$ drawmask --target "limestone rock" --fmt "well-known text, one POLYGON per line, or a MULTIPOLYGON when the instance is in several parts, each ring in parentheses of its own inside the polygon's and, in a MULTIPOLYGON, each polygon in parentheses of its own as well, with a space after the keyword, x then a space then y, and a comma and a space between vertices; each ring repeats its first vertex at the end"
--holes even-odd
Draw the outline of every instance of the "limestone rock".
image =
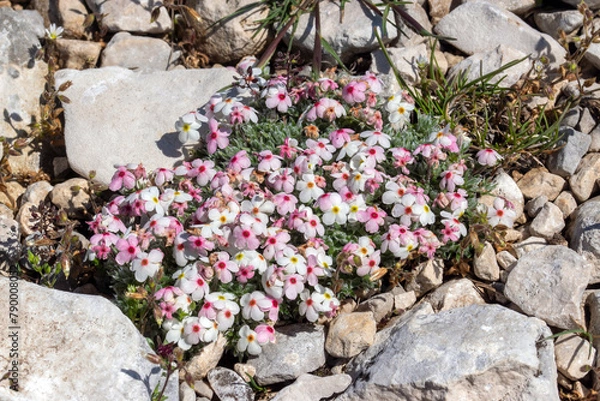
POLYGON ((530 234, 543 238, 550 239, 556 234, 560 233, 565 226, 563 214, 559 207, 551 203, 546 203, 535 218, 534 218, 529 227, 530 234))
POLYGON ((110 32, 115 32, 124 31, 149 34, 159 34, 167 32, 171 30, 172 24, 167 11, 163 6, 160 11, 158 18, 153 22, 151 22, 151 13, 153 8, 161 5, 163 2, 151 0, 138 0, 134 1, 126 0, 86 0, 88 7, 94 12, 99 15, 104 14, 100 24, 110 32))
MULTIPOLYGON (((572 222, 569 229, 570 233, 570 247, 590 261, 596 266, 600 256, 600 198, 597 197, 589 200, 578 207, 573 214, 572 218, 572 222)), ((600 276, 600 267, 594 269, 593 275, 594 277, 593 281, 596 282, 600 276)))
POLYGON ((381 293, 371 297, 360 304, 356 310, 359 312, 364 312, 368 311, 372 312, 374 320, 378 323, 381 321, 393 311, 394 305, 394 295, 390 293, 381 293))
POLYGON ((415 275, 413 280, 406 285, 406 291, 414 291, 418 299, 420 297, 431 290, 440 286, 443 282, 443 278, 444 264, 442 260, 436 259, 420 263, 415 270, 415 275))
POLYGON ((175 59, 175 55, 171 55, 172 49, 165 41, 155 38, 138 36, 134 36, 126 32, 120 32, 113 36, 102 53, 101 67, 118 66, 142 72, 153 71, 166 71, 169 66, 175 59))
POLYGON ((255 358, 249 359, 247 363, 257 368, 255 379, 259 385, 268 385, 294 379, 305 373, 313 372, 325 363, 325 352, 324 348, 325 338, 323 326, 308 324, 294 324, 278 328, 276 332, 276 343, 270 343, 263 346, 262 353, 255 358))
MULTIPOLYGON (((334 2, 320 2, 321 35, 341 58, 346 63, 354 54, 370 52, 380 47, 372 29, 376 29, 381 33, 382 25, 382 18, 360 2, 352 1, 345 4, 343 17, 340 22, 340 6, 334 2)), ((314 22, 312 17, 304 13, 299 20, 297 29, 294 34, 293 39, 288 35, 284 40, 288 41, 293 40, 294 45, 308 54, 312 54, 315 40, 314 22)), ((398 35, 394 25, 393 17, 389 16, 390 20, 386 23, 388 36, 382 38, 386 44, 398 35)))
POLYGON ((550 155, 546 164, 551 173, 557 174, 563 177, 567 177, 575 173, 579 164, 589 149, 591 142, 591 136, 578 131, 572 128, 565 127, 560 130, 561 140, 556 144, 559 148, 550 155))
POLYGON ((545 168, 534 168, 527 172, 517 183, 525 198, 531 199, 538 196, 545 195, 549 201, 553 201, 560 193, 564 187, 565 183, 564 179, 558 175, 549 173, 545 168))
POLYGON ((199 22, 200 28, 206 31, 202 51, 209 57, 212 62, 225 63, 237 62, 245 56, 256 55, 262 52, 267 44, 268 38, 267 31, 259 31, 260 20, 267 16, 267 8, 262 6, 256 7, 238 16, 216 24, 220 20, 229 16, 234 12, 255 2, 250 0, 214 1, 192 0, 187 2, 188 6, 194 9, 202 17, 199 22))
POLYGON ((39 181, 29 185, 26 189, 22 196, 21 203, 30 202, 34 204, 39 204, 40 201, 44 200, 54 187, 47 181, 39 181))
POLYGON ((56 185, 50 193, 50 199, 54 205, 65 210, 70 217, 82 217, 91 206, 90 202, 89 185, 87 180, 80 178, 73 178, 56 185))
POLYGON ((525 210, 530 218, 534 218, 541 210, 544 205, 548 202, 548 198, 544 195, 540 195, 532 199, 528 202, 527 202, 525 206, 525 210))
POLYGON ((87 176, 92 169, 97 173, 95 180, 102 184, 108 185, 115 171, 114 164, 143 163, 148 170, 172 166, 183 159, 182 145, 173 126, 180 116, 204 105, 214 93, 232 82, 233 73, 224 68, 197 70, 178 70, 140 74, 118 66, 83 71, 61 70, 55 74, 57 85, 70 80, 74 84, 64 93, 72 102, 65 105, 65 138, 67 154, 71 168, 82 176, 87 176))
POLYGON ((407 314, 386 331, 378 342, 353 360, 346 370, 354 379, 353 384, 335 401, 382 400, 408 400, 415 401, 438 400, 453 401, 493 399, 517 399, 525 401, 559 401, 556 383, 556 370, 552 341, 539 343, 540 339, 551 335, 549 328, 538 319, 528 317, 497 305, 473 305, 429 315, 425 309, 418 313, 407 314))
POLYGON ((459 279, 446 282, 429 295, 428 294, 427 300, 432 306, 436 312, 459 308, 475 304, 486 304, 480 293, 476 288, 472 281, 468 279, 459 279))
MULTIPOLYGON (((144 358, 149 353, 153 353, 146 340, 138 331, 130 320, 112 303, 102 297, 76 294, 44 288, 25 281, 18 281, 19 310, 18 314, 19 382, 20 391, 16 393, 8 390, 8 381, 4 380, 0 386, 0 399, 9 401, 18 400, 81 400, 91 398, 100 401, 129 400, 148 400, 150 393, 162 379, 161 369, 144 358), (29 330, 36 328, 45 327, 33 336, 29 330)), ((169 400, 179 400, 176 374, 169 383, 166 394, 169 400)), ((9 279, 0 278, 0 293, 9 294, 9 279)), ((6 335, 0 339, 0 345, 5 349, 10 349, 10 337, 6 335)), ((4 327, 12 326, 7 312, 0 319, 4 327)))
MULTIPOLYGON (((493 49, 482 52, 478 52, 465 59, 450 69, 448 76, 451 79, 455 78, 460 74, 464 74, 468 82, 474 81, 485 75, 497 70, 504 66, 508 63, 517 60, 525 58, 526 54, 507 45, 501 44, 493 49)), ((522 75, 528 72, 531 67, 531 60, 525 59, 519 63, 503 71, 491 79, 489 83, 495 83, 500 82, 500 87, 510 87, 520 79, 522 75)))
POLYGON ((60 58, 64 68, 81 70, 88 68, 92 68, 96 66, 103 46, 100 43, 88 41, 67 39, 58 39, 56 42, 60 54, 60 58))
MULTIPOLYGON (((223 355, 227 342, 227 341, 223 335, 219 335, 217 340, 204 346, 199 353, 193 356, 185 365, 185 371, 190 374, 194 381, 203 380, 211 369, 215 368, 223 355)), ((185 380, 185 372, 180 371, 180 380, 185 380)))
POLYGON ((84 26, 85 19, 90 12, 87 7, 84 0, 59 0, 57 6, 58 16, 60 21, 60 25, 64 28, 65 34, 71 37, 82 39, 91 37, 90 33, 84 26))
POLYGON ((352 382, 352 378, 346 374, 338 374, 330 376, 321 377, 309 374, 303 374, 292 384, 279 391, 275 397, 270 401, 319 401, 330 397, 337 393, 343 392, 352 382))
POLYGON ((524 240, 517 243, 512 246, 516 253, 517 258, 521 258, 526 254, 535 250, 543 248, 547 245, 546 239, 539 237, 534 236, 530 236, 524 240))
POLYGON ((414 291, 409 291, 405 292, 394 293, 394 310, 400 313, 400 314, 409 309, 416 303, 417 299, 414 291))
MULTIPOLYGON (((30 131, 28 125, 34 121, 39 121, 40 116, 39 97, 43 93, 47 71, 47 65, 42 61, 35 60, 35 55, 41 47, 40 38, 44 37, 44 30, 43 19, 37 11, 27 10, 15 11, 9 7, 0 7, 0 94, 0 110, 3 114, 0 120, 0 136, 4 136, 11 142, 18 137, 25 137, 30 131)), ((24 150, 24 156, 10 156, 9 161, 13 174, 39 171, 40 162, 39 152, 32 152, 30 148, 24 150)))
MULTIPOLYGON (((414 46, 398 48, 394 47, 386 49, 395 67, 403 78, 410 86, 420 82, 420 78, 418 65, 421 63, 428 65, 431 57, 430 46, 423 43, 414 46)), ((391 84, 396 89, 386 89, 386 93, 389 92, 393 93, 399 89, 399 87, 388 61, 381 49, 377 49, 371 54, 373 62, 372 72, 379 74, 387 83, 391 84)), ((445 74, 448 67, 444 56, 442 52, 435 50, 434 55, 440 69, 441 74, 445 74)))
POLYGON ((538 12, 534 14, 534 20, 537 26, 540 30, 558 40, 558 32, 561 30, 568 34, 572 32, 583 25, 583 15, 576 10, 566 10, 564 11, 538 12))
POLYGON ((552 326, 563 329, 574 329, 585 325, 581 304, 584 291, 588 283, 591 271, 588 266, 580 255, 567 247, 556 245, 551 245, 523 255, 511 271, 507 279, 504 295, 519 307, 526 314, 540 318, 552 326))
POLYGON ((325 349, 331 356, 339 358, 350 358, 357 355, 364 350, 373 344, 377 326, 372 312, 355 312, 349 313, 341 314, 331 321, 325 343, 325 349))
MULTIPOLYGON (((492 3, 495 5, 518 15, 521 15, 525 14, 532 9, 536 7, 537 4, 535 0, 496 0, 492 3)), ((460 0, 464 3, 478 0, 460 0)))
POLYGON ((208 373, 208 380, 215 393, 221 401, 254 401, 254 393, 251 387, 236 373, 232 370, 222 367, 216 367, 208 373))
POLYGON ((534 58, 543 55, 547 56, 553 65, 561 64, 564 60, 565 51, 556 40, 545 34, 541 33, 530 26, 514 14, 488 2, 473 1, 462 4, 439 21, 434 30, 440 35, 457 38, 449 44, 470 55, 487 51, 501 44, 510 46, 526 54, 531 54, 534 58), (490 30, 490 26, 495 28, 490 30))
POLYGON ((555 341, 555 352, 558 371, 571 380, 579 380, 588 374, 595 360, 596 351, 588 341, 575 334, 574 333, 560 335, 555 341))
POLYGON ((503 269, 507 271, 511 271, 514 266, 514 264, 517 260, 510 252, 506 251, 499 251, 496 256, 499 266, 503 269))
POLYGON ((496 253, 491 243, 486 242, 481 253, 475 256, 473 264, 473 272, 475 276, 483 280, 491 281, 495 281, 499 280, 500 270, 496 260, 496 253))
POLYGON ((572 193, 568 191, 564 191, 559 194, 559 196, 555 199, 554 204, 559 207, 559 208, 563 214, 563 218, 566 219, 570 216, 577 207, 577 202, 572 193))
POLYGON ((574 175, 569 178, 569 183, 574 196, 580 202, 586 201, 592 194, 596 186, 596 182, 600 175, 600 153, 590 153, 583 157, 578 170, 574 175))

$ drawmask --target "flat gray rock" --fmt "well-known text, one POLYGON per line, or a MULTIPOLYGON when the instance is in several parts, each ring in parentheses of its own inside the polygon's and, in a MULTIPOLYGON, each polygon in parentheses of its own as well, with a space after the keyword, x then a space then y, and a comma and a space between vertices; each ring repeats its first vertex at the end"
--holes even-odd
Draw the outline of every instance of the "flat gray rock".
POLYGON ((574 212, 572 216, 572 222, 569 228, 571 240, 570 241, 570 247, 583 256, 593 264, 594 268, 592 275, 591 281, 595 283, 600 281, 600 246, 600 197, 595 197, 580 205, 574 212))
POLYGON ((434 30, 437 34, 457 39, 448 42, 453 46, 470 55, 488 51, 502 44, 509 46, 526 54, 530 54, 534 57, 547 56, 550 62, 556 66, 564 61, 565 51, 555 39, 534 29, 516 15, 492 3, 481 1, 470 1, 459 6, 439 21, 434 30))
POLYGON ((72 102, 63 105, 65 110, 65 138, 67 154, 71 168, 86 178, 91 170, 97 171, 96 179, 99 183, 107 185, 113 176, 116 164, 143 163, 146 168, 170 167, 184 159, 181 144, 174 126, 179 117, 204 105, 214 93, 232 82, 233 73, 226 68, 163 71, 143 74, 119 67, 109 67, 82 71, 70 70, 60 70, 55 75, 58 86, 67 81, 72 81, 73 85, 64 93, 72 102))
POLYGON ((355 380, 348 390, 334 400, 339 401, 384 400, 420 401, 441 400, 447 401, 486 400, 558 401, 559 397, 556 385, 557 376, 552 341, 538 342, 552 333, 542 320, 527 317, 499 305, 473 305, 432 314, 424 310, 396 323, 384 338, 354 360, 346 370, 355 380))
POLYGON ((581 255, 567 247, 558 245, 549 245, 525 254, 519 259, 507 278, 504 295, 525 313, 530 316, 534 316, 545 321, 548 325, 562 329, 574 329, 586 326, 581 305, 584 291, 590 278, 590 268, 581 255))
POLYGON ((564 177, 568 177, 574 174, 582 159, 586 154, 591 144, 592 140, 591 136, 576 130, 570 127, 564 127, 560 129, 561 139, 557 144, 558 150, 550 154, 548 159, 546 165, 550 172, 564 177))
POLYGON ((254 393, 252 389, 235 371, 221 367, 216 367, 208 373, 208 380, 215 393, 221 401, 254 401, 254 393))
POLYGON ((151 22, 151 12, 153 8, 162 4, 162 1, 148 0, 85 0, 88 6, 91 10, 99 15, 104 14, 100 24, 110 32, 128 31, 132 32, 150 34, 158 34, 168 32, 171 28, 172 24, 167 10, 162 6, 158 18, 153 22, 151 22))
POLYGON ((276 332, 276 342, 264 345, 261 353, 255 358, 249 359, 247 363, 256 368, 255 380, 261 385, 273 384, 295 379, 303 374, 315 371, 325 363, 325 336, 323 326, 308 324, 294 324, 278 328, 276 332))
MULTIPOLYGON (((10 390, 7 380, 0 382, 0 399, 7 401, 78 400, 93 399, 97 401, 132 400, 149 400, 151 393, 161 378, 161 368, 146 359, 145 355, 152 352, 145 339, 126 316, 111 302, 99 296, 74 294, 46 288, 24 281, 18 281, 18 316, 17 320, 19 364, 19 393, 10 390)), ((178 400, 178 390, 177 375, 173 375, 166 393, 170 401, 178 400)), ((0 282, 0 293, 5 294, 8 302, 9 279, 1 277, 0 282)), ((11 348, 12 340, 6 333, 0 340, 0 346, 7 351, 11 348)), ((7 329, 15 323, 10 322, 8 311, 0 316, 0 323, 7 329)), ((3 359, 8 364, 8 352, 3 359)))
POLYGON ((142 72, 151 71, 166 71, 169 65, 178 57, 179 53, 175 54, 171 54, 171 48, 167 42, 157 38, 137 36, 132 35, 126 32, 119 32, 113 36, 102 53, 101 67, 114 66, 118 66, 142 72))
POLYGON ((343 391, 349 386, 352 381, 351 377, 346 374, 339 374, 325 377, 321 377, 309 374, 303 374, 292 384, 279 391, 275 397, 270 401, 318 401, 325 399, 343 391))
MULTIPOLYGON (((345 4, 343 16, 340 22, 340 9, 339 4, 332 2, 320 2, 321 28, 321 35, 341 58, 345 62, 349 61, 352 56, 359 53, 369 52, 379 48, 377 39, 373 32, 374 28, 381 32, 383 19, 358 1, 350 1, 345 4)), ((315 39, 314 18, 308 14, 304 14, 299 19, 298 26, 293 36, 293 44, 305 52, 313 53, 315 39)), ((390 20, 387 24, 388 35, 382 39, 387 43, 392 40, 397 34, 394 24, 393 13, 390 13, 390 20)), ((291 35, 287 33, 285 40, 292 40, 291 35)))

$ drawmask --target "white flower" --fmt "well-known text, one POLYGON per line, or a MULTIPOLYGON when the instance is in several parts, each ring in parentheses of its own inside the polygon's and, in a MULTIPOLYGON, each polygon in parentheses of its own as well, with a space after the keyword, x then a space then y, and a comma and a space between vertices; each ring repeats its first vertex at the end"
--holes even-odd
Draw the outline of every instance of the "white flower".
POLYGON ((132 271, 134 271, 136 280, 140 282, 144 282, 149 277, 153 277, 157 273, 159 269, 164 255, 161 251, 157 249, 153 249, 148 253, 144 252, 140 252, 137 256, 132 262, 131 267, 132 271))
POLYGON ((194 141, 198 141, 200 137, 199 130, 201 126, 200 122, 197 117, 199 114, 195 112, 189 112, 184 115, 175 123, 175 127, 179 134, 179 138, 180 142, 185 143, 190 140, 194 141))
POLYGON ((257 355, 261 353, 262 349, 257 340, 257 333, 253 330, 250 329, 248 325, 244 325, 239 332, 240 338, 238 342, 236 347, 239 352, 243 352, 247 351, 251 355, 257 355))
POLYGON ((314 200, 318 199, 324 192, 316 183, 314 174, 303 174, 301 180, 296 181, 296 190, 300 191, 299 198, 301 202, 306 203, 310 201, 311 199, 314 200))
POLYGON ((64 31, 63 27, 57 25, 53 23, 49 26, 49 28, 45 30, 46 34, 46 37, 50 40, 55 41, 53 40, 59 39, 64 31))
POLYGON ((350 208, 348 204, 343 201, 340 195, 336 193, 332 193, 330 197, 331 206, 325 213, 322 218, 323 223, 329 226, 335 223, 340 224, 345 224, 347 220, 347 216, 350 208))

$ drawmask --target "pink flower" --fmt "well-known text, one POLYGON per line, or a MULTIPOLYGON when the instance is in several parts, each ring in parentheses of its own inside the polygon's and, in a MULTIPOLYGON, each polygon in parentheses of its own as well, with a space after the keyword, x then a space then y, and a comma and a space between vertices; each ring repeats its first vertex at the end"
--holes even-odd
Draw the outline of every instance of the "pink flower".
POLYGON ((294 195, 284 192, 280 192, 274 196, 273 201, 276 207, 277 212, 282 216, 286 216, 294 210, 298 201, 298 200, 294 195))
POLYGON ((269 87, 266 93, 266 99, 265 103, 268 108, 272 109, 276 108, 280 113, 287 113, 288 108, 292 106, 292 102, 290 98, 284 85, 278 85, 269 87))
POLYGON ((337 130, 332 131, 329 135, 329 139, 334 147, 338 149, 342 148, 345 144, 351 141, 350 135, 356 133, 352 129, 346 128, 342 128, 337 130))
POLYGON ((442 180, 440 182, 440 188, 443 190, 454 191, 457 185, 461 185, 464 184, 464 180, 461 174, 455 170, 450 170, 450 169, 441 173, 442 180))
POLYGON ((364 81, 369 85, 369 89, 376 94, 380 93, 382 91, 383 87, 383 83, 375 74, 370 71, 368 71, 363 78, 364 81))
POLYGON ((478 151, 476 155, 478 163, 485 166, 492 166, 497 165, 498 161, 502 159, 502 156, 492 149, 483 149, 478 151))
POLYGON ((283 144, 279 146, 280 152, 280 157, 290 159, 294 157, 298 151, 297 146, 297 142, 296 140, 292 138, 286 137, 283 144))
POLYGON ((345 110, 341 103, 336 100, 328 98, 322 98, 316 102, 306 115, 306 119, 309 121, 313 121, 319 118, 327 120, 332 121, 346 114, 345 110))
POLYGON ((229 132, 220 129, 218 121, 213 118, 211 118, 209 122, 209 132, 206 136, 206 143, 208 152, 211 154, 215 153, 217 148, 224 149, 229 144, 228 135, 229 137, 229 132))
POLYGON ((131 235, 124 239, 119 239, 116 243, 116 247, 119 252, 115 258, 116 262, 120 265, 122 265, 131 261, 140 253, 140 249, 138 245, 138 239, 135 235, 131 235))
POLYGON ((172 277, 177 279, 175 284, 186 294, 190 295, 193 300, 196 301, 202 300, 209 292, 209 287, 207 282, 203 276, 198 271, 197 267, 193 264, 187 266, 183 269, 176 272, 172 277))
POLYGON ((358 218, 359 222, 365 223, 365 230, 370 233, 375 233, 379 231, 379 227, 385 223, 384 219, 386 215, 385 211, 381 210, 376 207, 372 206, 363 211, 358 212, 358 218))
POLYGON ((231 282, 233 278, 232 273, 237 273, 239 270, 239 268, 235 262, 229 260, 229 254, 226 252, 217 252, 218 260, 213 266, 215 272, 215 276, 223 283, 227 283, 231 282))
POLYGON ((288 232, 286 231, 274 228, 269 228, 268 231, 269 234, 264 243, 263 256, 268 260, 273 259, 276 253, 284 249, 291 238, 288 232))
POLYGON ((366 98, 365 93, 367 86, 366 82, 358 81, 352 81, 345 86, 342 91, 342 96, 345 101, 350 104, 359 103, 364 102, 366 98))
POLYGON ((297 274, 291 274, 286 277, 284 284, 284 293, 286 297, 290 300, 296 299, 299 293, 303 291, 304 287, 304 279, 301 275, 297 274))
POLYGON ((133 173, 128 170, 126 166, 119 166, 116 171, 112 178, 109 188, 112 191, 117 191, 124 187, 127 189, 133 189, 135 185, 136 179, 133 173))
POLYGON ((247 168, 252 164, 245 150, 241 150, 234 155, 231 159, 228 165, 228 169, 235 173, 240 173, 243 169, 247 168))
POLYGON ((257 336, 257 340, 260 345, 263 345, 267 343, 275 343, 276 340, 274 328, 270 325, 266 324, 261 324, 254 328, 257 336))
POLYGON ((263 172, 268 172, 278 170, 281 166, 281 162, 282 158, 273 154, 270 150, 266 150, 259 153, 259 163, 256 170, 263 172))
POLYGON ((331 160, 333 156, 332 154, 335 150, 335 146, 331 145, 329 140, 325 138, 321 138, 316 141, 312 139, 307 139, 306 144, 307 148, 312 150, 318 156, 323 160, 327 161, 331 160))
POLYGON ((236 226, 233 231, 234 243, 237 248, 242 249, 255 250, 260 246, 260 242, 251 228, 247 226, 236 226))

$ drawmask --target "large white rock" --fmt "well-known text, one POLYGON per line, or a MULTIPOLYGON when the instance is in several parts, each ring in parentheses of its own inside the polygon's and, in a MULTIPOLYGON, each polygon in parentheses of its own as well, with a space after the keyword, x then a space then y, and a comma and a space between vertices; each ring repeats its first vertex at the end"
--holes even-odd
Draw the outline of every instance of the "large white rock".
POLYGON ((419 401, 442 400, 449 401, 484 400, 559 401, 556 383, 557 376, 552 341, 538 342, 552 333, 540 319, 526 317, 521 314, 497 305, 473 305, 434 314, 426 306, 402 316, 398 322, 381 333, 379 341, 352 361, 346 370, 355 380, 347 391, 334 400, 339 401, 386 400, 419 401))
POLYGON ((232 82, 233 73, 225 68, 165 71, 142 74, 118 66, 80 71, 63 69, 55 74, 57 85, 70 80, 73 84, 64 94, 72 101, 65 105, 65 139, 68 159, 72 169, 86 178, 91 170, 97 171, 96 179, 99 183, 108 184, 114 173, 114 164, 141 163, 148 169, 172 166, 183 159, 182 145, 179 141, 174 125, 180 116, 205 104, 214 93, 232 82))
POLYGON ((548 35, 541 33, 530 26, 514 14, 494 4, 483 1, 470 1, 456 8, 438 22, 434 30, 440 35, 451 37, 457 39, 447 42, 469 55, 481 52, 488 51, 502 44, 512 47, 526 54, 531 54, 534 58, 543 55, 548 57, 549 61, 554 65, 564 62, 565 51, 558 42, 548 35))
MULTIPOLYGON (((23 281, 18 281, 18 308, 16 322, 10 321, 8 310, 0 316, 0 321, 6 332, 0 339, 0 347, 5 350, 0 356, 0 362, 5 367, 13 363, 8 351, 16 344, 18 355, 18 376, 19 392, 10 391, 8 381, 0 381, 0 399, 7 401, 87 400, 104 401, 127 400, 150 400, 150 394, 161 378, 161 369, 146 359, 145 355, 152 352, 145 339, 126 316, 113 304, 102 297, 69 293, 42 287, 23 281), (9 329, 11 334, 16 331, 17 337, 9 338, 9 329)), ((5 298, 2 303, 8 307, 10 282, 8 278, 0 278, 0 292, 5 298)), ((167 394, 170 400, 178 400, 178 385, 176 374, 169 384, 167 394)))

